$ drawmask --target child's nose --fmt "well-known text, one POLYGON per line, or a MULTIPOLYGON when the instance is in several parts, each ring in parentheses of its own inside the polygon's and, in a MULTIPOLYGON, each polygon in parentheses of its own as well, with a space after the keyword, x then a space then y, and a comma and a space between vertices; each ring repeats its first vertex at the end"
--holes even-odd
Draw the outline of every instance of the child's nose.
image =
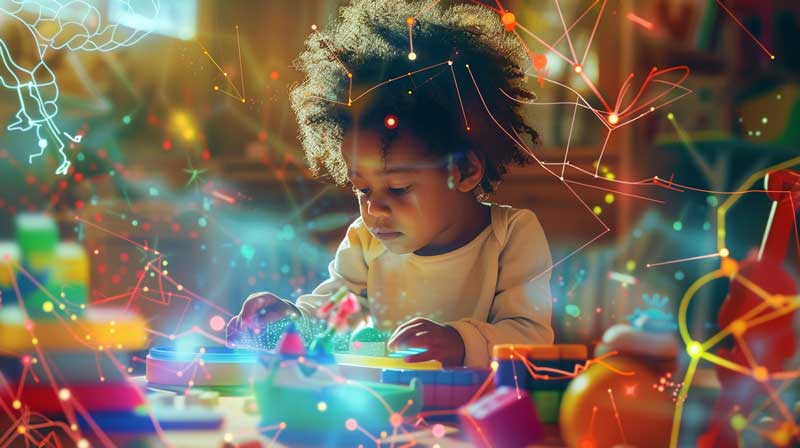
POLYGON ((379 199, 370 199, 367 204, 367 210, 369 215, 376 217, 386 217, 390 215, 390 210, 386 203, 379 199))

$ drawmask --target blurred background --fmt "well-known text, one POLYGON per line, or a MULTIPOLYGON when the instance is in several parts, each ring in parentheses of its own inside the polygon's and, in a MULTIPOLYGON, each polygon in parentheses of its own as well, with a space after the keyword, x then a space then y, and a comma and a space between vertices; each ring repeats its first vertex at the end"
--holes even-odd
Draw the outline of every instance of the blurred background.
MULTIPOLYGON (((227 318, 250 292, 268 290, 290 299, 310 290, 327 276, 327 266, 348 224, 358 215, 352 192, 314 179, 306 171, 288 98, 289 87, 301 79, 291 65, 315 23, 323 29, 342 2, 331 0, 162 0, 157 18, 147 12, 150 1, 130 1, 138 15, 110 0, 87 0, 108 23, 151 31, 138 41, 109 51, 89 51, 92 47, 48 49, 43 59, 19 18, 35 20, 36 10, 21 10, 16 16, 0 13, 0 38, 19 65, 45 63, 58 89, 56 123, 60 130, 82 137, 80 143, 65 139, 70 166, 66 175, 55 175, 62 160, 49 149, 29 164, 29 156, 39 150, 35 133, 7 129, 17 120, 22 100, 17 88, 0 89, 0 239, 14 240, 16 217, 25 212, 48 212, 57 218, 61 239, 78 241, 86 250, 91 268, 89 303, 128 302, 143 312, 157 331, 173 335, 195 327, 222 336, 217 317, 227 318)), ((532 68, 529 84, 539 98, 525 109, 543 139, 535 154, 544 161, 562 163, 568 147, 568 162, 610 180, 636 181, 658 176, 698 190, 607 183, 572 168, 566 174, 585 206, 556 178, 536 166, 511 171, 493 201, 534 210, 543 223, 556 261, 563 260, 553 272, 554 324, 558 341, 595 343, 605 329, 646 305, 641 298, 658 294, 671 298, 664 311, 674 313, 679 299, 693 281, 719 264, 715 258, 649 267, 646 265, 716 252, 717 207, 738 187, 754 172, 798 154, 800 135, 800 61, 791 50, 800 39, 800 4, 793 0, 730 0, 724 3, 768 50, 763 49, 713 0, 608 0, 587 58, 584 71, 606 98, 614 98, 628 75, 634 73, 631 90, 637 90, 653 67, 688 66, 690 94, 614 131, 604 148, 607 130, 590 111, 574 107, 575 94, 563 86, 540 81, 532 68), (643 196, 660 202, 621 195, 607 189, 643 196), (607 234, 592 213, 609 227, 607 234)), ((728 216, 727 235, 732 256, 739 260, 760 243, 770 204, 763 192, 744 195, 728 216)), ((554 42, 564 31, 557 9, 552 1, 507 0, 502 5, 545 41, 554 42)), ((568 24, 589 11, 569 32, 575 47, 586 48, 599 8, 590 0, 559 0, 568 24)), ((689 314, 693 333, 713 332, 725 287, 703 289, 689 314)), ((595 107, 601 107, 590 89, 564 64, 550 54, 543 75, 573 89, 595 107)), ((77 9, 60 11, 62 17, 82 23, 92 19, 77 9)), ((547 55, 547 49, 528 38, 532 52, 547 55)), ((15 2, 0 0, 16 11, 15 2)))

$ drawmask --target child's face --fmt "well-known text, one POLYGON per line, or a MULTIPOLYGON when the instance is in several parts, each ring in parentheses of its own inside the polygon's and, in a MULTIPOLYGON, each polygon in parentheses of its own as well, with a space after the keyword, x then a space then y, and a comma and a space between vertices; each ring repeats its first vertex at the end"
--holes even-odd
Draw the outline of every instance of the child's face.
POLYGON ((411 253, 430 246, 446 246, 457 228, 459 205, 464 203, 464 195, 469 194, 474 203, 473 195, 448 186, 448 178, 456 169, 426 153, 422 143, 410 136, 401 135, 393 141, 388 151, 383 152, 380 134, 372 131, 349 132, 343 140, 343 152, 350 179, 358 198, 360 213, 370 232, 383 243, 388 250, 394 253, 411 253))

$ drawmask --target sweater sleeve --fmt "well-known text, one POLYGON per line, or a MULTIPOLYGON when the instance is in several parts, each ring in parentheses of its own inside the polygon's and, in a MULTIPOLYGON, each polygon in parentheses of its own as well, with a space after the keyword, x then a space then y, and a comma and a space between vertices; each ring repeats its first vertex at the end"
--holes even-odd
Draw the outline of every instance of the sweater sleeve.
POLYGON ((491 363, 492 349, 495 344, 552 344, 554 339, 551 321, 552 302, 549 285, 552 262, 548 244, 541 225, 533 212, 526 210, 520 210, 509 218, 507 238, 499 257, 498 276, 496 293, 486 321, 470 318, 448 323, 460 333, 465 345, 464 365, 470 367, 486 367, 491 363))
POLYGON ((329 278, 321 283, 309 294, 301 295, 294 303, 305 319, 314 319, 316 309, 326 303, 332 294, 336 293, 342 286, 346 286, 349 291, 366 299, 367 279, 368 269, 364 254, 370 242, 370 234, 360 217, 350 225, 344 238, 339 245, 334 258, 328 265, 329 278))

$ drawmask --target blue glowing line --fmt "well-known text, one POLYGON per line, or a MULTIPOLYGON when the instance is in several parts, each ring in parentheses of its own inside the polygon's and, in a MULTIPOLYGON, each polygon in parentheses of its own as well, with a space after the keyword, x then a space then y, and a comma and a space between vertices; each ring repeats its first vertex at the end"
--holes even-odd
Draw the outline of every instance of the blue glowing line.
MULTIPOLYGON (((78 144, 81 140, 81 135, 74 136, 60 130, 54 120, 58 113, 58 102, 59 90, 55 75, 45 62, 45 54, 48 49, 78 51, 108 51, 135 44, 147 35, 147 31, 135 30, 125 38, 116 24, 103 26, 100 12, 95 7, 83 0, 12 0, 10 4, 0 5, 0 19, 4 15, 22 24, 29 31, 31 40, 36 44, 38 62, 32 67, 25 67, 18 64, 5 42, 0 38, 0 85, 17 93, 20 108, 15 115, 16 119, 6 128, 10 131, 27 132, 33 130, 37 138, 38 151, 29 156, 29 163, 49 149, 56 149, 62 160, 55 174, 66 175, 71 164, 65 152, 65 138, 78 144), (43 29, 51 30, 54 26, 54 31, 43 35, 43 29)), ((159 10, 159 0, 150 0, 155 16, 159 10)), ((129 0, 120 0, 128 11, 134 12, 129 0)))

